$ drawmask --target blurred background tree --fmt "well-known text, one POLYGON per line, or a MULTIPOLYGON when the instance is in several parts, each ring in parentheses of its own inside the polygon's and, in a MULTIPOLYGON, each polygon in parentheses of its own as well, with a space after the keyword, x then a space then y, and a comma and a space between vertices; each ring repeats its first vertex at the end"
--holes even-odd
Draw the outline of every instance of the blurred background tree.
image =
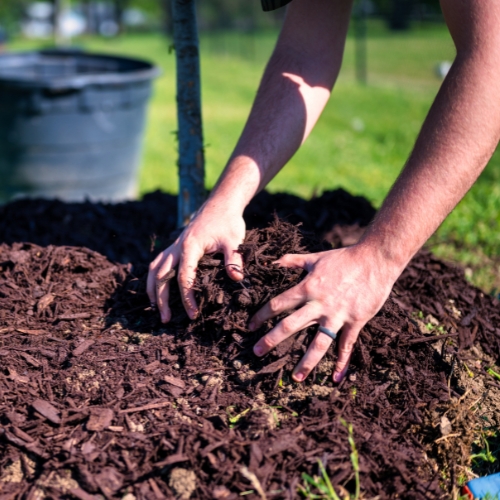
POLYGON ((22 18, 29 2, 24 0, 2 0, 0 3, 0 24, 8 33, 12 33, 16 31, 18 27, 19 22, 22 18))
MULTIPOLYGON (((116 33, 110 30, 109 34, 117 34, 126 30, 154 30, 160 28, 168 34, 172 34, 171 7, 171 0, 51 0, 34 2, 29 0, 0 0, 0 25, 12 34, 21 29, 21 22, 30 17, 30 8, 44 3, 53 4, 55 19, 57 7, 71 9, 74 15, 81 15, 86 19, 87 33, 99 33, 99 23, 114 20, 116 33)), ((281 9, 268 13, 262 12, 259 0, 197 0, 198 20, 200 31, 216 31, 236 29, 246 32, 275 27, 281 23, 285 9, 281 9)), ((355 0, 358 4, 363 2, 363 9, 369 17, 382 19, 391 30, 409 30, 413 21, 426 22, 442 21, 438 0, 355 0)), ((109 24, 103 29, 110 28, 109 24)))

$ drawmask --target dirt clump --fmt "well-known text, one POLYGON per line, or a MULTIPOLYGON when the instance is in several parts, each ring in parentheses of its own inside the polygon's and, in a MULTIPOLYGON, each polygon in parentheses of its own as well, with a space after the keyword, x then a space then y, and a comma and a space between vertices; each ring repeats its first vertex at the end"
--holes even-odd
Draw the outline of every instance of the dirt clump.
POLYGON ((175 468, 170 472, 169 481, 169 485, 175 493, 176 497, 182 500, 188 500, 196 488, 196 477, 195 473, 191 470, 180 468, 175 468))

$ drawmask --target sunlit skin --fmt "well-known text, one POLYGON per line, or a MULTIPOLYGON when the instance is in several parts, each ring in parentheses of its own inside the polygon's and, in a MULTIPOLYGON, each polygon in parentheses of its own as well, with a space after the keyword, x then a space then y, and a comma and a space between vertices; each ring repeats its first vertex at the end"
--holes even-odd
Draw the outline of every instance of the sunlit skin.
MULTIPOLYGON (((257 342, 253 349, 257 356, 263 356, 289 336, 308 326, 318 324, 338 333, 338 358, 333 375, 334 382, 340 382, 346 373, 352 351, 362 327, 381 309, 397 279, 411 258, 427 240, 470 188, 486 165, 500 138, 500 3, 475 0, 441 0, 441 7, 457 51, 457 56, 427 116, 410 157, 376 217, 358 244, 342 249, 307 255, 286 255, 277 262, 280 266, 304 268, 308 273, 301 283, 271 300, 250 319, 249 330, 255 330, 268 319, 290 310, 294 311, 257 342)), ((253 197, 268 184, 307 138, 327 102, 340 68, 352 3, 348 0, 293 0, 288 9, 282 32, 266 69, 245 128, 228 163, 210 196, 175 243, 157 256, 151 264, 148 279, 148 296, 157 304, 164 324, 171 319, 168 282, 160 282, 173 267, 179 266, 178 279, 184 306, 190 318, 196 317, 198 311, 192 287, 199 259, 206 253, 223 252, 229 277, 241 280, 242 258, 236 250, 246 235, 242 212, 253 197)), ((292 374, 297 383, 304 380, 329 349, 332 341, 328 335, 318 332, 292 374)))

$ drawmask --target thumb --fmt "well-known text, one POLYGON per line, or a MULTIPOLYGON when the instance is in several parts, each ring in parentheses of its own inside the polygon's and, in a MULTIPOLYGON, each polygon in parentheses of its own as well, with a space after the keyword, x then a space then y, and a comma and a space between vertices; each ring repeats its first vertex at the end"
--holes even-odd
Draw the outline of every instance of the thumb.
POLYGON ((243 258, 241 254, 233 248, 238 248, 238 245, 233 245, 225 242, 222 249, 224 254, 224 259, 227 275, 232 279, 236 281, 240 281, 244 278, 243 267, 244 267, 243 258))

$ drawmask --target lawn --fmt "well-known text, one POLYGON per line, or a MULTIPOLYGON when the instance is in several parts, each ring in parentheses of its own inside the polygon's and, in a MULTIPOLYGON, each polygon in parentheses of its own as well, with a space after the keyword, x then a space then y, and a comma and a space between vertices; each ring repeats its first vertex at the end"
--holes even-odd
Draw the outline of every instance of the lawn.
MULTIPOLYGON (((454 60, 454 47, 443 25, 422 26, 405 33, 390 33, 377 23, 371 23, 368 30, 368 82, 366 86, 356 82, 354 75, 354 38, 349 35, 342 70, 332 97, 314 131, 301 149, 269 186, 270 191, 287 191, 306 197, 324 190, 339 187, 364 196, 379 206, 396 178, 410 152, 423 120, 440 85, 434 69, 439 61, 454 60)), ((201 36, 203 112, 206 150, 207 187, 213 186, 243 127, 265 64, 272 50, 277 32, 265 32, 256 34, 219 33, 201 36)), ((442 257, 459 261, 467 266, 467 275, 475 283, 489 291, 500 285, 500 157, 497 151, 476 184, 442 226, 432 240, 433 249, 442 257)), ((150 109, 140 186, 141 194, 158 188, 173 193, 177 192, 176 162, 175 57, 169 47, 171 42, 158 34, 128 35, 114 40, 86 39, 77 42, 90 49, 145 57, 155 61, 161 66, 163 73, 156 83, 155 92, 150 109)), ((33 46, 32 42, 16 41, 13 48, 33 46)))

